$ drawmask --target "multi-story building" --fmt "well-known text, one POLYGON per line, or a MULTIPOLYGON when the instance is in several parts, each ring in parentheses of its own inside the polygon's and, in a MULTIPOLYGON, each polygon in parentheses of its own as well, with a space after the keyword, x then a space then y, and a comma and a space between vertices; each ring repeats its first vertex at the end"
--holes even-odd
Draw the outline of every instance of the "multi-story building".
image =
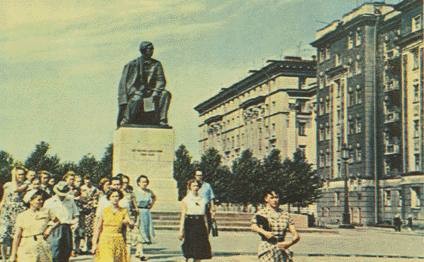
POLYGON ((318 203, 319 217, 323 220, 335 222, 340 221, 344 210, 343 197, 345 172, 348 174, 349 201, 351 221, 358 224, 369 224, 389 221, 399 212, 404 218, 411 213, 415 219, 423 222, 423 182, 422 150, 423 146, 422 131, 423 126, 422 97, 422 52, 420 58, 414 58, 419 52, 418 46, 422 46, 422 32, 411 30, 411 21, 415 28, 421 27, 422 19, 422 1, 406 0, 395 6, 387 5, 383 3, 366 3, 317 32, 316 40, 312 44, 318 51, 317 80, 318 84, 317 97, 317 148, 318 174, 326 180, 323 197, 318 203), (348 147, 350 154, 346 167, 342 158, 342 147, 348 147), (409 61, 403 54, 410 57, 409 61))
POLYGON ((272 149, 279 149, 283 158, 288 157, 292 158, 297 148, 303 150, 307 159, 311 163, 315 163, 316 141, 315 125, 316 77, 316 60, 303 60, 298 57, 285 57, 285 60, 273 60, 267 61, 268 64, 259 70, 251 70, 249 76, 227 88, 222 88, 218 94, 196 106, 195 110, 199 113, 200 121, 199 129, 200 133, 200 153, 203 154, 208 148, 213 147, 219 150, 223 156, 225 165, 231 166, 233 160, 241 156, 241 152, 247 149, 251 150, 256 158, 262 159, 268 155, 272 149))

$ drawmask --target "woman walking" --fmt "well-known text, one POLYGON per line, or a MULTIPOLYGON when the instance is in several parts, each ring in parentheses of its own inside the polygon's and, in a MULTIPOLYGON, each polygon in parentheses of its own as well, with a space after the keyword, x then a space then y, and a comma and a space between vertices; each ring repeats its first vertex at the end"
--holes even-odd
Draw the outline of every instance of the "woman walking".
POLYGON ((23 193, 18 192, 18 188, 24 183, 26 172, 25 168, 21 167, 16 167, 11 171, 12 181, 4 184, 4 192, 2 200, 0 204, 0 243, 3 261, 6 261, 7 246, 11 246, 15 230, 14 229, 16 218, 18 214, 22 212, 26 209, 24 205, 23 198, 23 193))
POLYGON ((130 219, 127 209, 120 207, 118 203, 123 197, 123 194, 120 190, 112 189, 108 192, 107 197, 112 205, 105 208, 102 211, 95 229, 93 243, 93 252, 95 255, 95 262, 129 262, 126 248, 122 232, 123 225, 127 225, 131 228, 135 225, 130 219))
POLYGON ((194 179, 188 180, 188 194, 183 200, 182 213, 180 223, 179 238, 184 241, 182 245, 183 254, 187 261, 191 258, 194 262, 198 262, 204 259, 212 259, 211 246, 208 237, 207 222, 205 212, 207 203, 205 199, 200 197, 198 193, 201 186, 200 182, 194 179))
POLYGON ((44 190, 39 189, 26 192, 23 200, 29 207, 29 209, 21 213, 17 217, 15 227, 16 230, 11 253, 10 262, 18 261, 29 262, 52 262, 52 256, 50 246, 46 240, 50 235, 55 227, 57 227, 60 223, 58 219, 50 209, 42 207, 44 202, 43 197, 44 190), (47 226, 52 221, 54 225, 47 226))
POLYGON ((143 251, 144 247, 144 244, 151 244, 154 237, 154 232, 151 213, 150 210, 154 205, 157 199, 155 194, 151 190, 147 188, 149 184, 149 180, 147 176, 142 175, 138 177, 137 182, 138 188, 137 186, 134 192, 138 211, 138 215, 136 233, 135 239, 136 245, 136 257, 142 261, 146 261, 147 259, 144 255, 143 251))
POLYGON ((258 252, 259 262, 286 262, 291 254, 291 252, 287 249, 298 242, 300 238, 288 213, 279 208, 279 200, 280 194, 277 189, 268 188, 264 190, 264 199, 266 203, 266 207, 258 211, 251 220, 252 224, 251 229, 261 235, 261 241, 259 245, 258 252), (285 240, 285 236, 288 230, 292 235, 292 239, 288 241, 285 240))

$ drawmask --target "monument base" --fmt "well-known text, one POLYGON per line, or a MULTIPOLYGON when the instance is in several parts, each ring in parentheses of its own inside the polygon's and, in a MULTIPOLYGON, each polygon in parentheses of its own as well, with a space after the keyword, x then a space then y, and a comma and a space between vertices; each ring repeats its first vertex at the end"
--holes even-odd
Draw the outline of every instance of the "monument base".
POLYGON ((174 131, 170 128, 134 126, 135 127, 121 127, 114 132, 113 176, 121 173, 130 177, 130 184, 135 188, 138 186, 136 180, 140 175, 144 175, 148 177, 150 182, 148 188, 152 190, 157 197, 157 200, 152 211, 181 211, 181 204, 178 200, 178 194, 177 183, 173 177, 174 148, 175 138, 174 131))

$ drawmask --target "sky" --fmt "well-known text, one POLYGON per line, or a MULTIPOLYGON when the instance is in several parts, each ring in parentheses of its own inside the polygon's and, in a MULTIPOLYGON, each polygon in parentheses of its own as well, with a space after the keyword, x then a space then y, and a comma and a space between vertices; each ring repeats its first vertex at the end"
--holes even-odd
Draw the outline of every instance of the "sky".
MULTIPOLYGON (((280 59, 287 55, 295 55, 310 59, 316 52, 309 44, 315 39, 316 31, 332 21, 339 19, 365 1, 353 0, 138 0, 66 0, 7 0, 0 3, 0 149, 12 155, 14 159, 24 161, 41 141, 49 143, 51 147, 49 154, 59 156, 62 161, 78 161, 86 154, 92 154, 100 160, 107 146, 112 143, 118 109, 117 99, 118 85, 124 65, 140 55, 138 47, 142 41, 152 41, 155 47, 154 58, 162 62, 167 80, 167 88, 173 96, 169 113, 169 123, 175 131, 176 138, 175 149, 181 144, 185 144, 193 157, 199 159, 199 117, 194 107, 218 93, 221 88, 230 86, 248 75, 248 70, 262 68, 268 59, 280 59)), ((385 2, 394 5, 398 0, 385 2)))

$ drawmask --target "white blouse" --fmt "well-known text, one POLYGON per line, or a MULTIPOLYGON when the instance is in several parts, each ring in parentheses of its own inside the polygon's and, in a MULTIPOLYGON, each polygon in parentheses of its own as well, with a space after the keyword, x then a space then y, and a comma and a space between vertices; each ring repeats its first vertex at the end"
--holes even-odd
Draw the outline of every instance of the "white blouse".
POLYGON ((187 204, 188 209, 186 214, 189 215, 204 215, 205 213, 207 201, 203 198, 199 196, 196 197, 190 190, 189 192, 185 198, 184 197, 183 202, 187 204))

